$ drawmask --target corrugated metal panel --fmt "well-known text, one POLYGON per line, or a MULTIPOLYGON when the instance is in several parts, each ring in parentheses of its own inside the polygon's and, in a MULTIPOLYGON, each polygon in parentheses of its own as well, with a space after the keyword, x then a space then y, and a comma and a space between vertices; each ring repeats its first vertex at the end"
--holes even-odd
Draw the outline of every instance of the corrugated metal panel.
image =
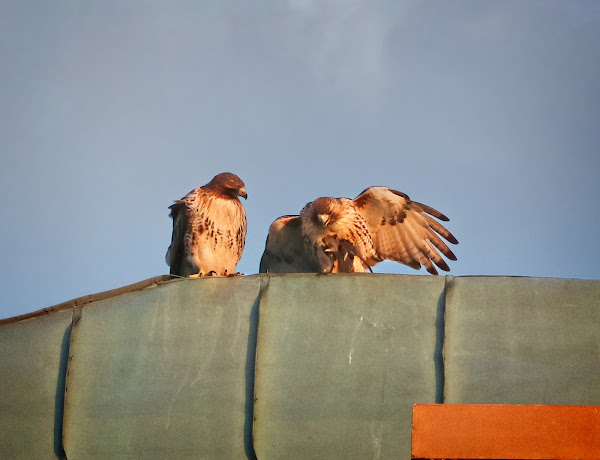
POLYGON ((438 305, 444 289, 444 277, 433 277, 356 274, 327 276, 273 276, 261 297, 255 388, 256 393, 254 439, 257 456, 261 459, 304 458, 350 459, 379 458, 410 458, 411 410, 415 402, 435 402, 436 388, 434 357, 436 349, 436 318, 439 312, 438 305))
POLYGON ((61 456, 62 410, 65 371, 72 311, 67 310, 2 326, 0 330, 0 348, 1 352, 0 367, 0 458, 11 459, 49 459, 61 456))
POLYGON ((247 420, 246 401, 247 356, 251 314, 259 293, 259 281, 257 277, 204 279, 173 281, 160 287, 97 302, 84 308, 80 319, 73 328, 65 409, 65 448, 69 460, 101 458, 221 458, 233 459, 245 457, 245 428, 251 426, 247 420))
POLYGON ((553 404, 600 404, 600 281, 530 278, 466 277, 455 279, 448 291, 446 302, 446 325, 445 362, 446 376, 445 401, 451 403, 553 404))

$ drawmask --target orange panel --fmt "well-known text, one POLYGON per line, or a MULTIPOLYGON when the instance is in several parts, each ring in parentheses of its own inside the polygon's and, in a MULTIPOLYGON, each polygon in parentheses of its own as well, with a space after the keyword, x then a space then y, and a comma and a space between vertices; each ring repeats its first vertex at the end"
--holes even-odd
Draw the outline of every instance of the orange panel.
POLYGON ((600 406, 523 405, 433 404, 418 404, 413 407, 412 459, 551 459, 562 460, 567 459, 596 460, 600 459, 600 406))

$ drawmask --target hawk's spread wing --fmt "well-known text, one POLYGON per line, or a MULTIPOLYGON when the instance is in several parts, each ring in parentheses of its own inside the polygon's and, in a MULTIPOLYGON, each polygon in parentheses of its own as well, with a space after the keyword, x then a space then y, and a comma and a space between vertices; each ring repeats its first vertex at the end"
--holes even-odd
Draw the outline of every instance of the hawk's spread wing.
POLYGON ((398 261, 418 270, 422 264, 431 274, 438 274, 434 264, 444 271, 449 271, 449 267, 440 255, 438 250, 450 260, 456 260, 456 257, 440 237, 454 244, 458 243, 455 237, 433 217, 445 221, 449 220, 446 216, 431 207, 412 201, 406 194, 384 187, 369 187, 354 200, 355 207, 365 220, 373 241, 374 249, 380 259, 367 261, 370 266, 384 259, 398 261))
POLYGON ((265 249, 260 262, 260 273, 304 273, 319 272, 318 266, 307 255, 305 251, 300 216, 294 215, 281 216, 273 222, 270 227, 266 242, 265 249))

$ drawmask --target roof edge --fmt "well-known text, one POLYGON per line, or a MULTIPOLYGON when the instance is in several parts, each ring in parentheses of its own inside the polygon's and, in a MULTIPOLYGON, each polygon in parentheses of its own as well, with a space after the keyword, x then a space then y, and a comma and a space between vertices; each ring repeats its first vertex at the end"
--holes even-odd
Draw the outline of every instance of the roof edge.
POLYGON ((37 317, 44 316, 57 312, 85 305, 92 302, 118 296, 130 292, 141 290, 161 284, 175 278, 170 275, 160 275, 154 277, 121 287, 93 294, 86 295, 64 302, 32 312, 17 316, 3 319, 0 319, 0 326, 6 325, 37 317))

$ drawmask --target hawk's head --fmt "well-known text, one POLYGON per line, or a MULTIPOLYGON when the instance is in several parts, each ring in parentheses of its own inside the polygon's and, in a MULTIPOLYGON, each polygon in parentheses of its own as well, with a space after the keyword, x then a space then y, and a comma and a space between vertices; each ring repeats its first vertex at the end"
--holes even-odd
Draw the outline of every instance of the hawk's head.
POLYGON ((212 188, 217 190, 226 196, 233 198, 240 196, 247 200, 247 195, 244 182, 235 174, 229 172, 225 172, 217 175, 207 184, 206 188, 212 188))
POLYGON ((311 203, 311 218, 315 224, 320 226, 325 227, 332 223, 336 222, 339 217, 342 206, 339 199, 328 197, 324 197, 322 198, 318 198, 311 203))

